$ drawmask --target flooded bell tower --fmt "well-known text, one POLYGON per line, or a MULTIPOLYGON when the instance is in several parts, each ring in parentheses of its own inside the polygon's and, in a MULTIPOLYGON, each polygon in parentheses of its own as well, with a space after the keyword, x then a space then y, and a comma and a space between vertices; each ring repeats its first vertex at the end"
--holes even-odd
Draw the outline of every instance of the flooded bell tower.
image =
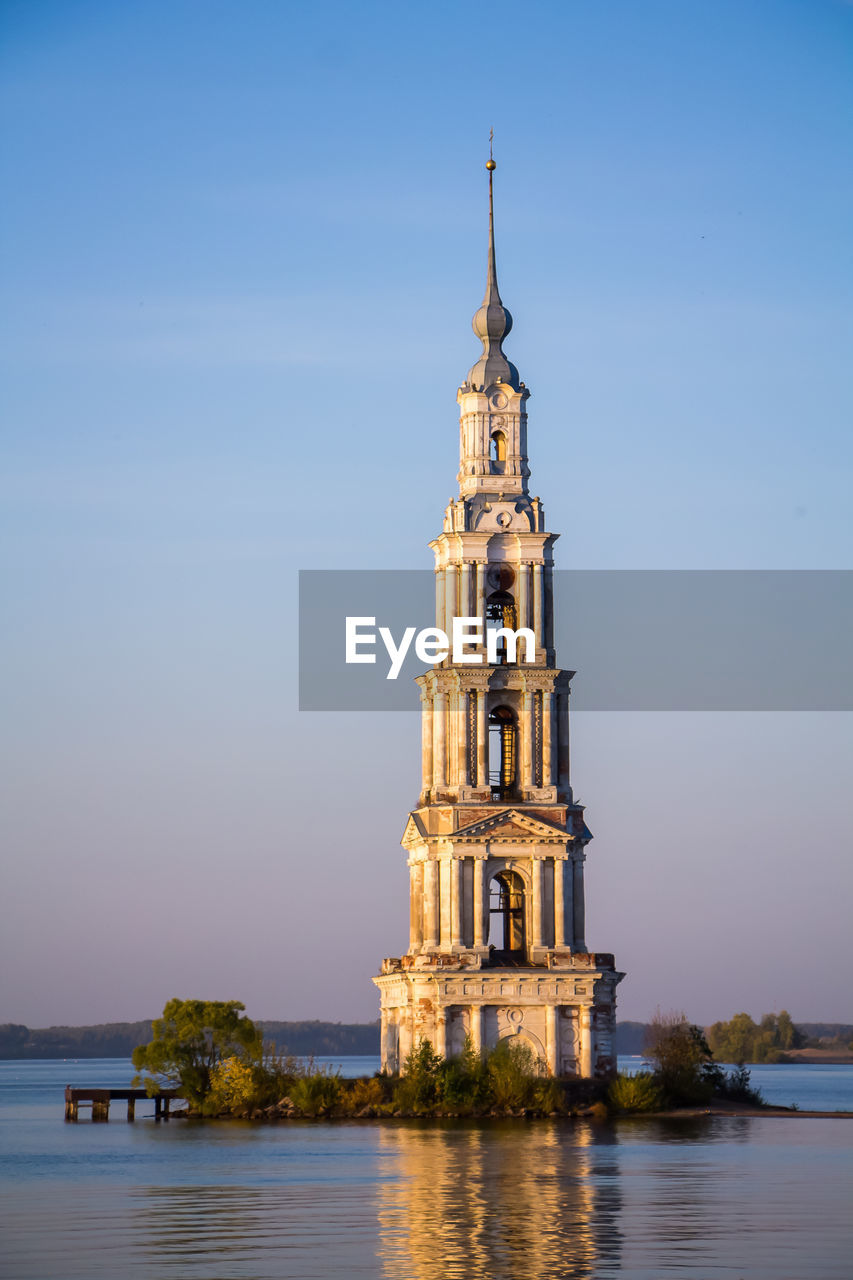
POLYGON ((499 295, 495 257, 493 182, 495 163, 490 157, 488 265, 485 297, 472 322, 484 349, 460 388, 460 459, 458 495, 446 509, 442 533, 430 544, 435 556, 436 626, 451 635, 453 617, 481 619, 483 644, 468 646, 464 662, 454 662, 452 654, 418 679, 422 708, 422 790, 402 837, 410 872, 410 937, 407 955, 384 960, 380 977, 382 1069, 402 1071, 407 1055, 424 1038, 446 1057, 462 1052, 467 1035, 478 1051, 510 1036, 528 1046, 546 1071, 559 1076, 599 1077, 614 1072, 615 991, 621 978, 611 954, 589 952, 585 939, 584 864, 591 835, 570 783, 569 696, 573 672, 558 669, 554 645, 553 547, 558 535, 546 531, 543 505, 529 493, 526 405, 530 392, 501 348, 513 322, 499 295), (526 629, 516 648, 510 633, 526 629))

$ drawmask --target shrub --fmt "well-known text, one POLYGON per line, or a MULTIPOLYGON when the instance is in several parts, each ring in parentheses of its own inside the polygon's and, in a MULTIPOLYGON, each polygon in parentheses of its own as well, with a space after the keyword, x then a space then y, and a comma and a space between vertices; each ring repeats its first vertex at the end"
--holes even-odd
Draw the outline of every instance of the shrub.
POLYGON ((515 1110, 527 1107, 532 1102, 538 1071, 537 1061, 529 1047, 523 1042, 506 1039, 500 1041, 487 1060, 487 1068, 492 1104, 498 1108, 515 1110))
POLYGON ((448 1060, 439 1073, 438 1092, 444 1106, 456 1112, 468 1114, 488 1106, 489 1100, 489 1079, 486 1063, 481 1054, 475 1050, 470 1036, 466 1036, 464 1047, 460 1055, 448 1060))
POLYGON ((544 1078, 535 1081, 533 1089, 533 1104, 535 1108, 549 1114, 553 1112, 564 1112, 566 1108, 566 1100, 564 1090, 555 1078, 544 1078))
POLYGON ((662 1014, 658 1009, 648 1028, 645 1055, 654 1065, 654 1077, 666 1099, 674 1104, 708 1103, 719 1083, 720 1069, 713 1063, 711 1051, 700 1028, 689 1023, 683 1013, 662 1014))
POLYGON ((296 1078, 290 1087, 290 1096, 295 1107, 305 1115, 312 1117, 330 1112, 337 1105, 341 1094, 341 1083, 338 1074, 322 1068, 314 1068, 309 1072, 296 1078))
POLYGON ((256 1069, 256 1091, 254 1099, 255 1106, 265 1106, 277 1103, 285 1096, 290 1094, 294 1081, 299 1077, 313 1070, 313 1062, 304 1063, 294 1056, 278 1052, 274 1044, 265 1044, 262 1064, 256 1069))
POLYGON ((439 1084, 445 1063, 443 1057, 436 1052, 428 1039, 421 1039, 416 1047, 409 1054, 406 1061, 404 1074, 396 1086, 394 1100, 398 1108, 405 1111, 423 1112, 434 1109, 439 1101, 440 1093, 439 1084))
POLYGON ((750 1073, 746 1066, 741 1065, 726 1075, 722 1072, 723 1080, 717 1089, 718 1094, 728 1100, 748 1103, 758 1106, 765 1106, 765 1100, 759 1089, 751 1086, 750 1073))
POLYGON ((365 1107, 379 1107, 385 1102, 385 1088, 382 1080, 374 1076, 366 1079, 360 1078, 354 1080, 346 1086, 346 1092, 345 1101, 352 1110, 359 1110, 365 1107))
POLYGON ((637 1113, 653 1111, 660 1108, 662 1101, 661 1091, 653 1075, 647 1072, 640 1072, 633 1076, 619 1075, 610 1084, 607 1095, 608 1101, 614 1110, 624 1113, 637 1113))
POLYGON ((215 1063, 210 1072, 210 1091, 204 1102, 203 1110, 208 1114, 219 1114, 224 1111, 231 1111, 250 1107, 254 1105, 257 1089, 256 1072, 252 1065, 232 1056, 215 1063))

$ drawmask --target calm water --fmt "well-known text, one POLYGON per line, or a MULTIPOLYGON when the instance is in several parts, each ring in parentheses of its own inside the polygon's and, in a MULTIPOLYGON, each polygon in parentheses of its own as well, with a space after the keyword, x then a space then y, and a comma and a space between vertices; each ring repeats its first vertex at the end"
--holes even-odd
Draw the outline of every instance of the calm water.
MULTIPOLYGON (((724 1280, 850 1280, 853 1236, 849 1223, 853 1173, 853 1121, 799 1117, 780 1119, 625 1120, 613 1125, 582 1122, 304 1123, 274 1125, 124 1122, 120 1104, 110 1124, 64 1123, 62 1093, 65 1083, 123 1085, 131 1074, 126 1061, 0 1063, 0 1224, 3 1234, 2 1275, 19 1280, 119 1280, 289 1280, 304 1277, 385 1277, 403 1280, 603 1280, 607 1278, 724 1280)), ((781 1079, 784 1100, 806 1105, 803 1091, 841 1098, 853 1110, 853 1068, 757 1068, 781 1079)), ((346 1063, 352 1075, 373 1066, 373 1058, 346 1063)))

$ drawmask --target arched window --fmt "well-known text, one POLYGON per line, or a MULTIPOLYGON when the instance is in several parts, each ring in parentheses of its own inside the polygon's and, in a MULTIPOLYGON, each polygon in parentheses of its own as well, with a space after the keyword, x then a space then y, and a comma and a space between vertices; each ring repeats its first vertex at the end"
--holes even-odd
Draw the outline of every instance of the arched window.
POLYGON ((490 453, 491 469, 493 473, 501 473, 505 470, 506 454, 506 437, 503 431, 497 430, 491 434, 490 443, 490 453))
MULTIPOLYGON (((500 590, 491 593, 486 599, 486 627, 487 633, 500 629, 507 629, 515 631, 517 626, 517 615, 514 597, 508 592, 500 590)), ((505 641, 502 637, 497 649, 497 661, 502 664, 507 661, 507 653, 505 641)))
POLYGON ((500 706, 492 710, 489 717, 489 778, 493 799, 499 800, 509 798, 516 792, 516 762, 517 724, 515 715, 511 709, 505 706, 500 706))
POLYGON ((524 884, 520 874, 510 870, 504 870, 494 876, 490 885, 490 920, 489 943, 495 949, 491 953, 492 964, 523 961, 525 950, 525 935, 524 884))

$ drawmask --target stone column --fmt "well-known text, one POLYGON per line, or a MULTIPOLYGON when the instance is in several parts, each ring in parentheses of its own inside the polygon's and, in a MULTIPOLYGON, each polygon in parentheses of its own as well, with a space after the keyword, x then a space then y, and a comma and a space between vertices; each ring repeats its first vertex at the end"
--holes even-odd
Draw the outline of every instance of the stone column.
POLYGON ((573 951, 586 952, 585 933, 585 911, 583 873, 583 866, 584 856, 582 852, 573 856, 573 951))
POLYGON ((521 752, 521 781, 523 789, 529 789, 534 786, 535 724, 535 696, 531 690, 525 689, 522 696, 522 713, 519 725, 519 732, 521 752))
POLYGON ((483 1042, 482 1030, 483 1024, 483 1013, 482 1006, 476 1005, 470 1006, 470 1033, 473 1050, 478 1053, 482 1052, 483 1042))
POLYGON ((485 689, 481 689, 477 691, 476 727, 477 738, 476 747, 476 786, 483 789, 489 786, 488 769, 488 736, 487 695, 485 689))
POLYGON ((434 788, 444 788, 447 784, 446 720, 446 709, 447 697, 443 691, 437 691, 434 697, 434 710, 433 721, 434 733, 433 758, 434 762, 433 766, 434 788))
POLYGON ((390 1072, 396 1071, 395 1053, 396 1047, 394 1032, 395 1028, 392 1022, 392 1012, 384 1008, 381 1012, 381 1068, 390 1072))
POLYGON ((450 639, 452 631, 452 620, 457 611, 456 606, 456 592, 457 566, 449 563, 445 568, 445 614, 443 628, 450 639))
POLYGON ((518 615, 517 627, 521 628, 529 627, 529 600, 530 566, 524 562, 518 566, 518 585, 517 589, 518 615))
POLYGON ((560 1057, 558 1008, 554 1005, 547 1005, 546 1010, 546 1061, 549 1072, 555 1076, 559 1074, 560 1057))
POLYGON ((433 788, 433 707, 430 693, 422 688, 421 692, 422 714, 422 790, 425 795, 433 788))
POLYGON ((439 913, 440 925, 440 950, 444 952, 450 950, 452 941, 451 937, 452 919, 452 892, 451 859, 444 855, 439 861, 440 909, 439 913))
POLYGON ((574 951, 574 878, 573 863, 570 856, 561 862, 564 903, 563 917, 564 923, 564 941, 566 946, 574 951))
POLYGON ((553 720, 552 716, 554 697, 552 692, 544 690, 542 696, 542 787, 549 787, 553 785, 552 768, 552 742, 553 720))
POLYGON ((443 628, 444 610, 444 575, 443 570, 437 568, 435 571, 435 624, 437 628, 443 628))
POLYGON ((460 566, 460 589, 459 593, 460 599, 459 604, 460 612, 460 616, 472 616, 471 607, 470 574, 471 566, 467 561, 460 566))
POLYGON ((463 859, 455 856, 450 862, 451 900, 451 947, 461 949, 463 945, 462 924, 462 889, 463 859))
POLYGON ((480 618, 482 624, 485 644, 485 582, 486 566, 485 562, 478 562, 476 566, 476 600, 474 614, 480 618))
POLYGON ((579 1025, 580 1040, 579 1065, 579 1073, 584 1078, 591 1078, 593 1074, 593 1041, 592 1008, 588 1006, 582 1006, 580 1010, 579 1025))
POLYGON ((542 915, 543 899, 544 860, 540 858, 533 858, 532 865, 532 946, 540 949, 543 945, 542 915))
POLYGON ((447 1053, 446 1018, 446 1011, 442 1008, 436 1006, 435 1017, 435 1042, 434 1047, 436 1052, 441 1055, 446 1057, 447 1053))
POLYGON ((570 784, 570 749, 569 726, 569 695, 567 691, 557 695, 558 745, 558 784, 562 790, 567 791, 570 784))
POLYGON ((473 860, 473 925, 474 929, 473 942, 474 947, 481 947, 486 945, 485 925, 485 859, 476 856, 473 860))
POLYGON ((439 888, 438 863, 433 858, 424 863, 424 948, 433 951, 437 950, 439 942, 439 888))
POLYGON ((401 1011, 398 1021, 398 1069, 402 1069, 408 1056, 413 1049, 413 1036, 412 1007, 410 1002, 405 1011, 401 1011))
POLYGON ((564 949, 566 944, 565 931, 566 916, 565 907, 565 879, 566 861, 555 857, 554 862, 554 945, 555 949, 564 949))
POLYGON ((458 696, 458 727, 457 731, 458 749, 458 786, 469 786, 469 767, 470 755, 469 732, 469 694, 460 689, 458 696))
POLYGON ((424 881, 423 871, 424 865, 421 861, 410 865, 410 937, 409 950, 410 954, 415 954, 420 951, 423 938, 423 917, 424 895, 423 889, 424 881))
POLYGON ((536 563, 533 567, 533 602, 534 624, 533 628, 536 639, 536 649, 545 648, 545 641, 543 625, 543 566, 536 563))

